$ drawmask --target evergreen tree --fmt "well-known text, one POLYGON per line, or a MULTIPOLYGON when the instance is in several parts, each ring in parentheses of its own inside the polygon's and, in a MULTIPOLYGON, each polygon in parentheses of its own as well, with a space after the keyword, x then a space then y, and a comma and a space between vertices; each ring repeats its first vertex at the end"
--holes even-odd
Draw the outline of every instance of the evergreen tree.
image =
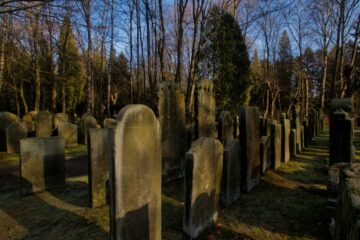
POLYGON ((249 71, 250 63, 246 45, 239 26, 233 16, 215 6, 210 10, 204 33, 204 45, 200 52, 199 73, 201 78, 210 78, 214 83, 216 97, 217 111, 229 110, 233 112, 238 111, 239 106, 248 104, 250 96, 250 76, 249 71))

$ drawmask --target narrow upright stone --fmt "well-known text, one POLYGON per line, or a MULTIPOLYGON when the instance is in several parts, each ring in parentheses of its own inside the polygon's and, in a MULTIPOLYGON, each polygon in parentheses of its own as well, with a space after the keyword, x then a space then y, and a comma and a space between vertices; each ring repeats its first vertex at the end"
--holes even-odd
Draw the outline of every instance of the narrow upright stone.
POLYGON ((161 144, 160 125, 151 109, 143 105, 128 105, 119 112, 117 119, 119 122, 114 129, 114 134, 113 153, 114 159, 110 164, 110 235, 112 240, 140 240, 144 239, 153 240, 161 240, 161 144))
POLYGON ((88 176, 89 180, 89 193, 90 197, 89 199, 90 207, 96 208, 101 206, 106 205, 106 183, 109 178, 109 165, 112 158, 113 129, 109 128, 105 128, 97 129, 93 128, 89 129, 88 152, 88 158, 89 172, 88 176))
POLYGON ((91 128, 98 128, 98 124, 96 119, 92 116, 87 116, 83 117, 83 128, 84 143, 87 144, 88 136, 88 130, 91 128))
POLYGON ((296 149, 297 153, 301 153, 302 149, 302 144, 301 135, 302 137, 301 130, 301 126, 300 111, 300 107, 296 105, 294 105, 292 111, 292 115, 291 128, 296 130, 296 149))
POLYGON ((77 126, 78 125, 74 124, 66 122, 67 123, 62 123, 59 125, 58 126, 58 136, 62 137, 64 139, 66 148, 67 147, 73 147, 77 146, 78 135, 78 131, 77 126))
POLYGON ((233 139, 234 132, 233 129, 233 119, 229 111, 224 111, 220 113, 219 121, 218 122, 218 136, 220 141, 225 145, 227 141, 233 139))
POLYGON ((282 160, 281 151, 282 142, 281 140, 282 136, 281 125, 274 121, 271 127, 271 156, 272 166, 274 170, 278 169, 281 165, 281 158, 282 160))
POLYGON ((27 137, 27 129, 25 125, 19 122, 14 122, 6 129, 6 133, 7 151, 9 153, 19 153, 20 151, 20 140, 27 137))
POLYGON ((240 111, 240 134, 241 156, 241 174, 242 190, 246 192, 251 191, 254 187, 258 185, 260 181, 260 154, 259 131, 259 118, 258 109, 254 107, 242 107, 240 111))
POLYGON ((290 147, 289 143, 290 139, 290 120, 288 119, 282 119, 282 137, 281 152, 282 160, 280 160, 284 163, 286 163, 290 161, 290 147))
POLYGON ((65 182, 65 145, 64 140, 60 137, 39 138, 26 138, 20 140, 20 168, 21 180, 20 182, 21 194, 24 195, 43 191, 51 188, 64 186, 65 182))
POLYGON ((240 150, 240 146, 237 139, 232 139, 227 142, 224 149, 223 160, 222 182, 221 185, 221 203, 225 206, 229 206, 236 201, 240 197, 241 185, 241 171, 240 150))
POLYGON ((296 145, 297 147, 296 138, 296 129, 291 129, 290 132, 290 155, 291 157, 295 157, 296 155, 296 145))
POLYGON ((0 112, 0 152, 6 152, 7 150, 7 144, 6 140, 7 138, 6 133, 6 129, 14 122, 18 121, 18 119, 17 115, 14 114, 9 112, 0 112))
POLYGON ((52 134, 52 121, 51 116, 48 112, 44 111, 40 111, 40 112, 36 114, 35 121, 35 125, 36 137, 44 137, 42 138, 50 137, 52 134))
POLYGON ((55 128, 59 127, 60 124, 63 124, 69 122, 69 116, 67 114, 63 113, 57 113, 54 118, 55 128))
POLYGON ((260 155, 261 163, 260 165, 261 173, 264 174, 268 168, 269 169, 271 166, 271 145, 270 136, 262 136, 260 140, 260 155))
POLYGON ((184 231, 191 239, 199 236, 199 234, 216 221, 218 216, 218 204, 220 192, 223 158, 223 148, 221 143, 217 140, 209 138, 201 138, 193 143, 191 149, 186 153, 185 172, 185 200, 183 226, 184 231))
POLYGON ((161 126, 162 142, 162 159, 163 165, 162 174, 164 181, 167 181, 183 177, 184 173, 184 157, 186 150, 186 131, 185 108, 185 98, 181 86, 173 81, 166 81, 161 84, 159 95, 159 103, 158 107, 159 111, 159 121, 161 126))

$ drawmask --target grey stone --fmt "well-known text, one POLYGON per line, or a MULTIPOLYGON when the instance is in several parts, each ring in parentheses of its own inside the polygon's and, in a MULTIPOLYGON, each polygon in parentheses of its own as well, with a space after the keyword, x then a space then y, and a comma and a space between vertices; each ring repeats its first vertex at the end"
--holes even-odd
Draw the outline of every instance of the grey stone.
POLYGON ((271 145, 270 136, 262 136, 260 140, 260 155, 261 165, 260 170, 261 168, 261 173, 264 174, 268 168, 269 169, 271 166, 271 145))
POLYGON ((282 159, 280 160, 284 163, 286 163, 290 161, 290 124, 290 120, 288 119, 282 119, 282 136, 281 153, 282 159))
POLYGON ((83 126, 82 130, 83 128, 84 143, 87 144, 88 136, 88 130, 91 128, 99 128, 97 121, 93 116, 84 116, 82 120, 83 126))
POLYGON ((290 155, 291 157, 295 157, 296 155, 296 150, 297 146, 296 139, 296 129, 291 129, 290 132, 290 155))
POLYGON ((66 148, 67 147, 72 147, 77 146, 78 142, 77 143, 78 137, 78 132, 77 125, 66 122, 67 123, 61 123, 58 127, 58 136, 62 137, 64 139, 66 148))
POLYGON ((27 129, 24 124, 23 124, 19 122, 13 122, 6 130, 7 153, 19 153, 20 151, 20 140, 27 137, 27 129))
POLYGON ((105 118, 103 122, 104 129, 105 128, 111 128, 116 126, 117 122, 115 119, 109 118, 105 118))
POLYGON ((215 93, 213 87, 213 82, 209 80, 204 79, 200 81, 200 82, 197 88, 197 92, 195 100, 196 100, 195 105, 195 129, 197 138, 204 137, 216 138, 216 127, 215 118, 216 110, 215 97, 215 93))
POLYGON ((88 157, 89 171, 88 175, 89 183, 89 193, 90 197, 89 199, 90 207, 96 208, 101 206, 106 205, 106 183, 109 179, 109 164, 112 159, 113 129, 109 128, 105 128, 97 129, 93 128, 89 129, 88 150, 88 157))
POLYGON ((24 124, 26 127, 28 132, 36 131, 35 130, 35 124, 31 115, 27 114, 25 115, 24 115, 22 119, 24 124))
POLYGON ((110 164, 110 233, 111 239, 122 240, 139 240, 143 239, 156 240, 161 240, 161 144, 161 140, 160 125, 151 109, 143 105, 128 105, 121 110, 117 117, 118 123, 114 129, 114 134, 113 153, 114 159, 110 164))
POLYGON ((311 144, 312 135, 311 132, 311 127, 314 126, 314 125, 311 126, 311 120, 308 119, 311 117, 306 117, 303 119, 304 137, 304 147, 309 147, 311 144))
POLYGON ((23 195, 39 192, 56 187, 64 186, 65 182, 65 150, 64 152, 65 145, 64 140, 60 137, 39 138, 26 138, 20 140, 20 169, 21 179, 20 183, 21 193, 23 195))
POLYGON ((301 147, 303 151, 305 147, 305 131, 304 126, 301 126, 301 147))
POLYGON ((241 157, 241 172, 242 190, 246 192, 250 191, 259 184, 260 180, 260 160, 259 125, 259 116, 258 109, 254 107, 242 107, 240 111, 240 135, 241 157))
POLYGON ((291 127, 292 129, 296 129, 296 151, 297 153, 301 153, 302 151, 302 144, 301 135, 302 137, 301 130, 301 118, 300 107, 296 105, 294 105, 292 111, 292 116, 291 127))
POLYGON ((281 166, 281 161, 282 157, 281 152, 282 140, 281 142, 282 134, 281 124, 279 124, 275 121, 273 121, 273 123, 271 127, 271 157, 272 167, 275 171, 277 169, 281 166))
POLYGON ((40 112, 36 114, 35 121, 35 133, 36 137, 40 137, 44 138, 49 137, 52 135, 52 121, 51 117, 49 113, 45 111, 40 111, 40 112))
POLYGON ((161 126, 162 140, 162 172, 163 180, 166 181, 177 179, 184 176, 184 157, 186 150, 186 137, 187 133, 186 129, 185 108, 185 98, 180 85, 175 83, 174 81, 166 81, 161 84, 159 95, 159 103, 158 107, 159 111, 159 121, 161 126))
POLYGON ((191 149, 186 153, 185 174, 185 195, 183 227, 184 232, 191 238, 195 238, 208 227, 216 221, 218 216, 218 204, 220 192, 223 158, 223 148, 221 143, 217 140, 209 138, 201 138, 193 143, 191 149))
POLYGON ((56 115, 55 113, 54 122, 55 128, 57 128, 60 124, 67 123, 69 120, 69 116, 67 114, 63 113, 57 113, 56 115))
POLYGON ((345 112, 352 113, 354 108, 354 99, 352 98, 336 98, 331 100, 330 111, 330 113, 332 113, 336 111, 341 109, 345 111, 345 112))
POLYGON ((237 200, 239 199, 241 190, 241 171, 240 150, 240 146, 237 139, 231 139, 233 140, 228 140, 225 146, 223 156, 223 167, 221 185, 221 203, 225 206, 229 206, 237 200))
POLYGON ((9 112, 0 112, 0 152, 5 152, 7 151, 6 134, 6 129, 14 122, 19 121, 18 117, 14 114, 9 112))
POLYGON ((233 139, 234 135, 233 124, 233 119, 230 112, 226 111, 222 111, 220 114, 219 120, 218 123, 218 135, 219 139, 223 144, 224 146, 229 140, 233 139))

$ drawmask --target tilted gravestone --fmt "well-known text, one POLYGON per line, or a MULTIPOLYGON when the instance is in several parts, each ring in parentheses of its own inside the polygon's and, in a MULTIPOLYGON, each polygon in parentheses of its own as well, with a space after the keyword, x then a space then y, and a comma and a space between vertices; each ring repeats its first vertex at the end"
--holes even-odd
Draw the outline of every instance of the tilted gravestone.
POLYGON ((240 135, 241 157, 241 174, 242 190, 246 192, 251 191, 254 187, 258 185, 260 181, 260 154, 259 131, 259 116, 258 109, 254 107, 242 107, 240 111, 240 135))
POLYGON ((216 138, 216 127, 215 118, 216 110, 215 97, 215 93, 213 85, 213 81, 202 79, 198 85, 196 93, 195 102, 195 126, 196 138, 205 137, 216 138))
POLYGON ((218 204, 219 200, 222 170, 223 160, 223 148, 220 141, 210 138, 205 138, 203 137, 194 142, 189 150, 186 154, 185 171, 185 193, 183 227, 184 232, 191 238, 195 238, 208 227, 216 221, 218 216, 218 204))
POLYGON ((281 129, 282 136, 281 153, 282 159, 280 160, 284 163, 286 163, 290 161, 290 147, 289 143, 290 139, 290 120, 285 118, 284 120, 284 117, 281 121, 282 131, 281 129))
POLYGON ((270 136, 262 136, 260 140, 260 169, 262 174, 264 174, 268 168, 269 169, 271 166, 271 145, 270 136))
POLYGON ((111 159, 113 159, 112 155, 113 133, 113 129, 109 128, 105 128, 97 129, 93 128, 89 129, 88 150, 88 163, 89 169, 88 173, 89 185, 89 199, 90 207, 96 208, 101 206, 106 205, 106 184, 109 178, 109 166, 111 159))
POLYGON ((77 126, 76 124, 68 123, 61 123, 58 127, 58 136, 62 137, 64 139, 66 148, 67 147, 72 147, 77 146, 78 142, 78 131, 77 126))
POLYGON ((14 122, 18 121, 18 119, 17 115, 14 114, 9 112, 0 112, 0 152, 6 152, 7 145, 6 138, 7 140, 6 133, 6 129, 14 122))
POLYGON ((282 157, 281 153, 282 139, 282 133, 281 124, 279 124, 275 121, 273 121, 271 128, 271 157, 272 167, 274 170, 278 169, 281 165, 281 161, 282 157))
POLYGON ((114 129, 113 155, 114 159, 110 164, 110 233, 111 239, 122 240, 138 239, 161 240, 161 144, 160 125, 151 109, 143 105, 128 105, 119 112, 117 119, 119 122, 114 129))
POLYGON ((27 130, 26 126, 22 123, 18 122, 13 122, 6 130, 7 153, 19 153, 20 151, 20 140, 27 137, 27 130))
POLYGON ((92 116, 84 116, 83 119, 82 124, 83 122, 83 128, 84 143, 87 144, 88 136, 88 129, 93 128, 98 128, 98 124, 96 119, 92 116))
POLYGON ((241 185, 241 180, 240 176, 241 172, 240 146, 237 139, 232 139, 227 142, 224 149, 223 158, 223 167, 221 185, 221 203, 225 206, 229 206, 236 201, 240 197, 241 185))
POLYGON ((39 192, 55 187, 64 186, 65 182, 65 145, 64 140, 60 137, 39 138, 35 137, 36 138, 26 138, 20 140, 20 157, 21 179, 20 183, 21 193, 23 195, 39 192))
POLYGON ((161 84, 159 95, 159 102, 158 106, 159 114, 159 121, 161 126, 162 144, 162 168, 163 166, 162 174, 164 181, 176 179, 184 176, 184 157, 186 150, 186 137, 187 131, 186 131, 185 108, 185 98, 180 85, 175 83, 174 81, 166 81, 161 84))
POLYGON ((35 121, 35 133, 36 137, 41 137, 45 138, 46 137, 50 137, 52 134, 52 121, 51 116, 48 112, 44 111, 40 111, 40 112, 36 114, 35 121))
POLYGON ((105 128, 110 128, 115 127, 117 122, 116 121, 115 119, 109 118, 105 118, 103 122, 104 129, 105 128))
POLYGON ((57 113, 56 115, 55 113, 54 122, 55 128, 56 128, 61 124, 67 123, 69 120, 69 116, 67 114, 63 113, 57 113))
POLYGON ((232 117, 230 112, 226 111, 222 111, 220 114, 220 116, 218 122, 218 136, 220 141, 225 145, 227 141, 233 139, 234 132, 233 127, 234 127, 233 122, 233 117, 232 117))

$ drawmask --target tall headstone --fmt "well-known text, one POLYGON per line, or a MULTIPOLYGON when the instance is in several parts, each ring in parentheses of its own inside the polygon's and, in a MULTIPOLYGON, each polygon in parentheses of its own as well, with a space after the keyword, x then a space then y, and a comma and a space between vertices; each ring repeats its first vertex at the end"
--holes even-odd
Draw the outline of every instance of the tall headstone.
POLYGON ((181 86, 173 81, 166 81, 161 84, 159 95, 159 103, 158 107, 159 113, 159 121, 161 126, 162 142, 162 174, 164 181, 173 180, 184 176, 184 157, 186 150, 186 135, 185 104, 185 98, 181 86))
POLYGON ((254 107, 242 107, 240 111, 240 134, 241 156, 241 174, 242 190, 246 192, 251 191, 254 187, 258 185, 260 181, 260 160, 259 125, 259 116, 258 109, 254 107))
POLYGON ((304 117, 303 121, 304 135, 304 147, 309 147, 311 145, 311 141, 312 137, 311 130, 312 125, 311 124, 311 120, 312 116, 310 114, 309 117, 304 117))
POLYGON ((201 232, 202 232, 216 221, 218 216, 218 204, 219 200, 223 160, 223 148, 221 143, 217 140, 209 138, 200 138, 192 144, 191 149, 186 153, 185 172, 185 194, 183 228, 184 232, 192 239, 198 237, 201 232))
POLYGON ((274 170, 278 169, 281 165, 282 153, 281 155, 282 139, 282 131, 281 124, 279 124, 275 121, 273 121, 271 128, 271 156, 272 166, 274 170))
POLYGON ((291 157, 295 157, 297 152, 296 151, 296 145, 297 147, 296 138, 297 140, 296 135, 296 129, 291 129, 290 132, 290 155, 291 157))
POLYGON ((224 146, 229 140, 233 139, 234 135, 233 124, 233 117, 232 117, 230 112, 226 111, 222 111, 220 114, 218 122, 218 137, 221 142, 222 142, 224 146))
POLYGON ((205 137, 216 138, 216 129, 215 116, 216 112, 215 97, 215 93, 213 85, 213 81, 202 79, 198 85, 195 100, 195 126, 196 138, 205 137))
POLYGON ((83 129, 84 143, 87 144, 88 136, 88 130, 91 128, 98 128, 98 124, 96 119, 92 116, 87 116, 83 117, 83 129))
POLYGON ((106 183, 109 178, 109 166, 111 159, 113 159, 112 155, 113 133, 113 129, 109 128, 101 128, 97 129, 93 128, 89 129, 88 150, 88 163, 89 169, 88 173, 89 185, 89 199, 90 207, 96 208, 101 206, 106 205, 106 183))
POLYGON ((68 122, 69 120, 69 116, 67 114, 63 113, 57 113, 54 118, 55 128, 59 127, 60 124, 63 124, 68 122))
POLYGON ((110 164, 110 231, 111 239, 122 240, 139 240, 143 239, 154 240, 161 240, 161 144, 160 125, 151 109, 143 105, 128 105, 119 112, 117 119, 119 122, 114 129, 114 134, 113 153, 114 159, 110 164))
POLYGON ((67 147, 72 147, 77 146, 78 142, 78 132, 77 125, 75 124, 70 123, 66 122, 67 123, 62 123, 59 125, 58 126, 58 136, 62 137, 64 139, 66 148, 67 147))
POLYGON ((23 195, 39 192, 56 187, 64 186, 65 182, 65 145, 64 140, 60 137, 56 137, 40 138, 36 137, 34 138, 26 138, 20 140, 20 169, 21 179, 20 183, 21 193, 23 195))
POLYGON ((281 122, 282 130, 281 129, 282 136, 281 153, 282 159, 280 160, 284 163, 286 163, 290 161, 290 142, 289 144, 290 138, 290 120, 285 118, 282 118, 281 122))
POLYGON ((27 130, 26 126, 22 123, 18 122, 13 122, 6 130, 7 153, 19 153, 20 151, 20 140, 27 137, 27 130))
POLYGON ((261 173, 264 174, 268 168, 269 169, 271 166, 271 145, 270 136, 262 136, 260 140, 260 157, 261 163, 260 165, 261 173))
POLYGON ((302 150, 302 144, 301 135, 302 137, 301 128, 301 123, 300 108, 298 105, 294 105, 292 109, 292 115, 291 128, 296 130, 296 149, 297 153, 300 153, 302 150))
POLYGON ((6 152, 7 150, 7 145, 6 138, 7 140, 6 133, 6 129, 14 122, 18 121, 18 119, 17 115, 14 114, 9 112, 0 112, 0 152, 6 152))
POLYGON ((52 121, 51 116, 49 113, 49 112, 44 111, 40 111, 40 112, 36 114, 35 121, 35 133, 36 137, 43 137, 41 138, 50 137, 52 134, 52 121))
POLYGON ((240 146, 237 139, 232 139, 227 142, 224 149, 223 158, 223 167, 221 185, 221 203, 225 206, 229 206, 236 201, 240 197, 241 185, 241 180, 240 176, 241 172, 240 146))

